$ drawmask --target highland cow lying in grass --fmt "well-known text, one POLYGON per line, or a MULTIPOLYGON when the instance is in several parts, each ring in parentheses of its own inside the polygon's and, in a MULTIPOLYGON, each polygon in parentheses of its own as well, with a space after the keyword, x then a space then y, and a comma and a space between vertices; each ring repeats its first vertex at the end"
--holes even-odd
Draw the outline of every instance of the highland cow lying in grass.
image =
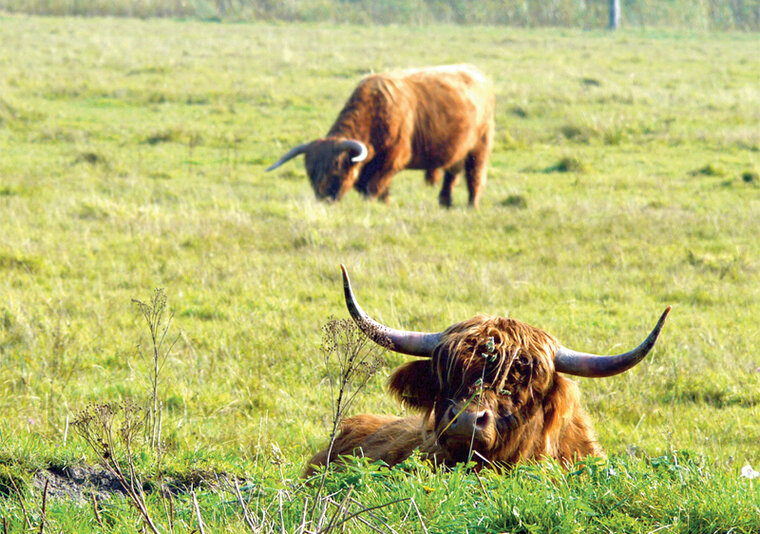
MULTIPOLYGON (((343 266, 345 298, 350 314, 361 329, 373 340, 396 352, 425 358, 407 363, 395 370, 390 379, 389 389, 403 404, 421 411, 421 415, 404 418, 382 415, 359 415, 344 421, 330 455, 330 461, 342 455, 360 455, 394 465, 406 459, 416 449, 437 463, 447 465, 473 460, 480 467, 496 464, 513 464, 520 460, 550 457, 566 463, 588 456, 603 456, 588 415, 583 409, 577 384, 559 373, 589 377, 604 377, 621 373, 639 363, 653 347, 670 309, 666 309, 653 330, 641 345, 623 354, 603 356, 577 352, 564 347, 551 335, 537 328, 513 319, 491 316, 478 316, 452 326, 440 333, 405 332, 385 327, 365 314, 355 300, 347 273, 343 266)), ((326 450, 315 455, 308 464, 307 474, 328 461, 326 450)))

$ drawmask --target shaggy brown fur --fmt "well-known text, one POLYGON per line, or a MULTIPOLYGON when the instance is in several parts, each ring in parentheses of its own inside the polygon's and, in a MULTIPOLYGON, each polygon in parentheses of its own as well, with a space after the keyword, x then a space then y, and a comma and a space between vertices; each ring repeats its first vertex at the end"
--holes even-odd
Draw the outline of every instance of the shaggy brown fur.
MULTIPOLYGON (((588 416, 581 405, 579 391, 575 383, 555 371, 553 357, 559 345, 556 339, 542 330, 516 320, 501 317, 479 316, 448 328, 431 358, 405 363, 391 375, 389 390, 409 407, 421 410, 424 415, 400 419, 388 416, 360 415, 344 421, 333 450, 332 459, 342 455, 361 455, 393 465, 402 461, 416 448, 438 463, 449 465, 466 460, 472 443, 473 458, 480 467, 496 464, 510 465, 525 459, 538 459, 548 456, 565 463, 590 455, 603 456, 588 416), (456 420, 469 420, 477 424, 463 425, 456 420)), ((326 451, 321 451, 310 460, 307 472, 326 462, 326 451)))
POLYGON ((442 205, 451 206, 452 189, 461 170, 465 171, 471 206, 477 206, 485 183, 494 130, 494 99, 492 85, 485 76, 472 66, 461 65, 369 75, 359 83, 325 138, 313 141, 305 152, 305 166, 313 188, 318 198, 338 200, 352 187, 369 197, 387 200, 392 176, 404 168, 426 170, 426 182, 433 184, 444 174, 439 200, 442 205), (346 139, 358 140, 368 147, 368 157, 358 164, 351 161, 353 155, 338 145, 346 139))

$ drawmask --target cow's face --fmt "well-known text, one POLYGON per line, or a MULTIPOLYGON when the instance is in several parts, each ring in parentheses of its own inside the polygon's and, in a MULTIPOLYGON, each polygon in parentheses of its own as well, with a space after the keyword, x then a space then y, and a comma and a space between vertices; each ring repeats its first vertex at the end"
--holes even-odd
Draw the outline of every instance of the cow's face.
POLYGON ((305 168, 317 198, 321 200, 334 201, 340 200, 344 194, 352 188, 358 177, 359 168, 360 164, 352 161, 355 154, 341 145, 339 141, 331 139, 323 139, 312 142, 309 149, 305 154, 305 168))
POLYGON ((395 371, 391 379, 390 388, 407 405, 427 411, 438 444, 447 460, 454 462, 465 461, 470 457, 477 462, 513 461, 534 448, 548 419, 553 417, 557 407, 553 397, 556 375, 552 361, 557 342, 545 332, 514 320, 497 317, 477 317, 447 329, 431 359, 407 363, 395 371))

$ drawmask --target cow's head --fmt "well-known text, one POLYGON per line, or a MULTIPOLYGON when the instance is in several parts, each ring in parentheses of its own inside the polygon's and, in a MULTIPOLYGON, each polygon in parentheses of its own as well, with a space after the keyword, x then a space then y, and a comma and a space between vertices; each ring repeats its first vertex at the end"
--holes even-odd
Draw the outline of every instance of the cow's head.
POLYGON ((301 154, 305 155, 305 166, 312 186, 318 199, 334 201, 339 200, 353 185, 357 179, 360 165, 368 156, 368 147, 363 143, 354 139, 324 138, 300 145, 292 149, 273 165, 266 169, 267 172, 275 169, 291 159, 301 154))
MULTIPOLYGON (((594 439, 590 426, 585 434, 578 429, 560 430, 582 422, 570 420, 580 411, 578 390, 574 383, 558 373, 589 377, 602 377, 618 374, 638 364, 653 347, 670 309, 666 309, 653 330, 642 344, 627 353, 610 356, 603 356, 573 351, 563 346, 551 335, 537 328, 513 319, 489 316, 479 316, 454 325, 439 333, 410 332, 391 329, 370 318, 356 303, 346 271, 343 266, 345 299, 350 313, 357 324, 371 338, 392 351, 425 358, 407 363, 395 370, 390 379, 390 390, 406 405, 426 412, 427 430, 436 442, 437 451, 445 462, 465 461, 470 457, 477 462, 515 462, 521 458, 548 455, 558 457, 564 444, 558 442, 562 432, 578 441, 594 439)), ((583 450, 583 443, 575 443, 564 456, 571 457, 574 451, 583 450)))

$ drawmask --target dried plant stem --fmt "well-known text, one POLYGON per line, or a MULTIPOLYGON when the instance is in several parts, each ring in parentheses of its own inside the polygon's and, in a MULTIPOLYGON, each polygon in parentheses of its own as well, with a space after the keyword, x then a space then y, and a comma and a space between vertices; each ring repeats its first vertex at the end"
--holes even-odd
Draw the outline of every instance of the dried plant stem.
POLYGON ((298 532, 301 534, 303 534, 304 531, 306 526, 306 517, 308 506, 308 497, 307 497, 305 498, 304 499, 304 505, 303 507, 301 519, 298 532))
POLYGON ((282 491, 278 491, 279 511, 281 530, 282 534, 286 534, 283 511, 282 491))
POLYGON ((383 504, 361 509, 361 510, 349 515, 337 522, 334 526, 335 528, 357 517, 362 514, 367 513, 371 511, 379 509, 404 501, 411 500, 409 497, 405 497, 388 502, 383 504))
POLYGON ((478 390, 470 396, 470 397, 463 405, 460 409, 441 431, 437 434, 436 440, 440 438, 456 420, 465 410, 476 396, 478 395, 478 390))
POLYGON ((258 530, 252 519, 250 515, 248 506, 244 500, 240 491, 239 486, 237 480, 235 480, 234 483, 235 496, 240 504, 243 512, 244 521, 248 528, 253 532, 257 532, 258 530))
POLYGON ((97 455, 102 465, 118 479, 132 503, 139 512, 154 534, 160 534, 148 511, 141 485, 138 482, 131 445, 134 436, 143 423, 138 410, 134 405, 125 403, 117 407, 108 404, 94 405, 81 412, 74 424, 76 431, 97 455), (116 458, 120 448, 124 450, 127 463, 127 476, 116 458), (122 412, 123 420, 114 434, 114 424, 118 411, 122 412), (121 442, 117 441, 116 436, 120 438, 121 442))
POLYGON ((44 532, 46 520, 46 508, 48 492, 49 480, 46 480, 43 492, 43 497, 41 509, 41 514, 39 532, 41 534, 45 533, 44 532))
POLYGON ((170 534, 173 534, 175 530, 174 528, 175 518, 175 514, 174 503, 171 491, 167 491, 168 495, 166 500, 168 500, 169 504, 168 522, 170 534))
MULTIPOLYGON (((483 387, 483 382, 484 382, 486 366, 484 364, 483 368, 481 378, 480 378, 478 390, 476 391, 478 398, 478 402, 476 406, 476 412, 478 412, 482 401, 483 387)), ((475 432, 476 427, 477 426, 473 425, 468 453, 467 464, 472 460, 475 432)))
POLYGON ((354 487, 350 486, 343 500, 339 503, 335 512, 329 522, 327 526, 322 532, 329 533, 338 516, 341 514, 350 498, 352 493, 353 493, 354 487))
POLYGON ((105 527, 100 516, 99 510, 98 510, 96 493, 94 492, 90 495, 92 495, 92 502, 94 514, 96 521, 101 528, 105 529, 105 527))
POLYGON ((316 527, 321 530, 322 525, 324 521, 327 511, 328 503, 333 502, 329 497, 325 498, 318 494, 317 504, 321 501, 322 508, 318 519, 316 523, 316 527))
MULTIPOLYGON (((378 522, 382 524, 392 534, 396 534, 396 531, 384 520, 377 515, 372 513, 371 511, 366 511, 366 515, 378 522)), ((361 522, 372 529, 378 532, 381 532, 379 528, 373 525, 360 516, 356 516, 355 519, 361 522)), ((351 498, 352 503, 361 507, 362 505, 360 502, 353 498, 351 498)))
POLYGON ((484 495, 493 506, 495 504, 494 503, 481 478, 479 474, 475 469, 474 473, 477 479, 482 490, 484 495))
POLYGON ((411 499, 411 503, 415 510, 421 526, 425 534, 428 534, 428 531, 425 525, 422 517, 418 507, 415 501, 412 497, 411 499))
POLYGON ((25 504, 23 496, 16 484, 13 477, 9 475, 9 478, 17 495, 25 520, 28 529, 32 530, 32 525, 25 504))
MULTIPOLYGON (((356 516, 351 519, 357 521, 368 527, 371 530, 380 534, 387 534, 387 532, 382 530, 360 516, 356 516)), ((383 521, 379 519, 375 516, 373 516, 374 519, 382 523, 387 528, 388 528, 391 533, 395 532, 383 521)))
POLYGON ((198 523, 198 527, 200 534, 205 534, 205 528, 204 524, 199 507, 195 491, 191 490, 192 501, 194 510, 195 511, 198 523))
POLYGON ((68 412, 66 416, 65 425, 63 439, 63 446, 65 446, 67 442, 68 432, 69 428, 69 424, 70 418, 69 420, 69 415, 68 412))
POLYGON ((164 317, 166 313, 166 296, 163 289, 156 288, 149 304, 133 298, 132 301, 138 308, 144 319, 148 328, 151 342, 151 356, 152 370, 150 376, 150 416, 148 421, 150 445, 152 449, 160 453, 161 419, 161 411, 162 407, 159 398, 160 373, 169 355, 182 335, 181 331, 168 348, 162 350, 172 323, 173 314, 169 314, 165 322, 164 317))
MULTIPOLYGON (((376 344, 350 320, 331 319, 323 327, 323 335, 320 350, 323 356, 328 380, 331 389, 332 413, 332 423, 324 470, 323 470, 310 515, 313 524, 327 475, 327 469, 332 459, 334 446, 342 420, 358 394, 366 385, 383 363, 383 344, 376 344)), ((324 509, 317 524, 320 525, 324 515, 324 509)))

